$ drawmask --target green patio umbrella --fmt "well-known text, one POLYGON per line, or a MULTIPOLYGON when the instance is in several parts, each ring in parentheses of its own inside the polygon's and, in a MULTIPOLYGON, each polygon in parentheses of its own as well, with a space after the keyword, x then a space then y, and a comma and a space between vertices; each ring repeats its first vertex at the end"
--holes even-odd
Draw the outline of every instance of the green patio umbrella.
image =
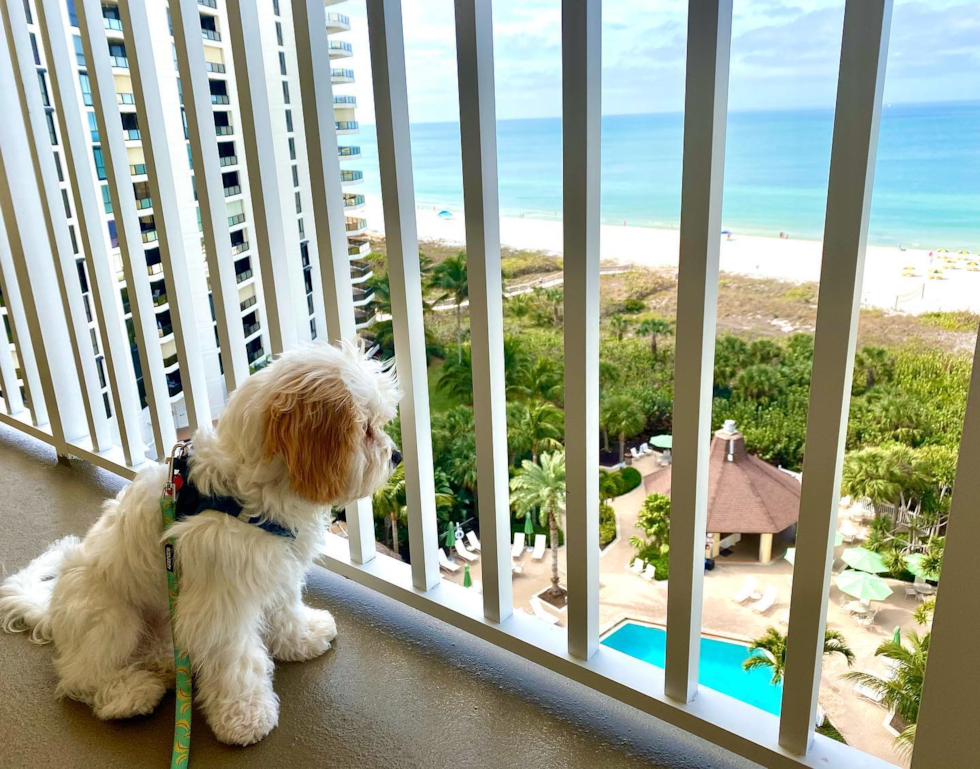
POLYGON ((532 518, 530 512, 525 514, 525 519, 524 532, 527 538, 533 536, 534 532, 534 527, 532 518))
POLYGON ((444 535, 446 547, 452 549, 455 544, 455 526, 451 523, 447 523, 447 527, 446 531, 444 535))
POLYGON ((658 435, 650 438, 648 443, 655 448, 671 450, 672 448, 672 435, 658 435))
POLYGON ((883 600, 892 594, 892 590, 883 579, 867 572, 848 569, 842 572, 837 578, 837 586, 843 592, 865 602, 876 600, 883 600))
POLYGON ((796 547, 786 549, 785 558, 786 561, 795 566, 796 547))
POLYGON ((938 581, 939 575, 931 571, 927 571, 922 563, 925 557, 923 553, 915 553, 909 555, 903 556, 903 561, 906 569, 915 576, 929 580, 938 581))
POLYGON ((901 630, 900 626, 895 626, 893 633, 892 639, 893 643, 897 644, 901 644, 901 630))
POLYGON ((472 586, 472 581, 470 571, 469 564, 464 564, 463 587, 468 588, 472 586))
POLYGON ((852 547, 844 550, 841 557, 845 564, 853 568, 864 572, 873 573, 883 573, 888 571, 888 568, 879 554, 862 547, 852 547))

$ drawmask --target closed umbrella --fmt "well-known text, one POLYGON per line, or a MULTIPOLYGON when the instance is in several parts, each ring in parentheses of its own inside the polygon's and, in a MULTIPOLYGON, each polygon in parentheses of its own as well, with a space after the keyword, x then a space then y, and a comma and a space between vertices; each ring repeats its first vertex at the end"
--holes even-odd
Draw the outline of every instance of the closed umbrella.
POLYGON ((892 594, 892 590, 883 579, 867 572, 848 569, 842 572, 837 578, 837 586, 841 591, 866 603, 873 600, 878 601, 883 600, 892 594))
POLYGON ((534 529, 532 517, 530 512, 525 514, 525 521, 524 532, 527 537, 531 537, 534 533, 534 529))
POLYGON ((445 541, 445 546, 450 549, 454 548, 455 540, 455 528, 452 523, 448 523, 446 531, 444 535, 445 541))
POLYGON ((658 435, 650 438, 649 443, 652 446, 656 448, 669 450, 672 449, 672 435, 658 435))
POLYGON ((899 625, 894 628, 892 640, 894 644, 901 644, 901 629, 899 625))
POLYGON ((842 559, 847 565, 864 572, 875 573, 883 573, 888 571, 888 568, 879 554, 862 547, 852 547, 844 550, 841 556, 842 559))
POLYGON ((463 587, 468 588, 472 586, 472 581, 470 571, 469 564, 464 564, 463 587))

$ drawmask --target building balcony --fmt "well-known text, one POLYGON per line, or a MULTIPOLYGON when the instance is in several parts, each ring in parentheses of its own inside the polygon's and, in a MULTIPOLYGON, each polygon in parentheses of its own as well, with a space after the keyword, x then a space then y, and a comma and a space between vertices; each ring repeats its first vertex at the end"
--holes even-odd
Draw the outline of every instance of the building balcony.
POLYGON ((340 160, 355 159, 361 157, 361 148, 357 146, 338 146, 338 155, 340 160))
POLYGON ((236 283, 241 284, 248 280, 252 279, 254 277, 253 270, 250 268, 244 271, 236 273, 236 283))
POLYGON ((164 324, 158 323, 157 327, 158 329, 158 335, 162 340, 173 335, 174 331, 171 323, 166 323, 164 324))
POLYGON ((151 280, 160 279, 164 278, 163 271, 163 265, 159 261, 153 264, 147 265, 147 273, 151 280))
POLYGON ((335 108, 355 108, 357 105, 357 100, 355 95, 334 95, 333 102, 335 108))
POLYGON ((365 199, 364 195, 344 195, 344 206, 347 212, 350 212, 362 208, 365 204, 365 199))
POLYGON ((352 289, 353 297, 353 305, 356 307, 363 307, 373 302, 376 293, 372 290, 366 290, 355 287, 352 289))
POLYGON ((359 129, 357 121, 335 121, 335 126, 337 134, 348 134, 357 132, 359 129))
POLYGON ((141 142, 141 134, 140 129, 123 129, 123 135, 126 142, 141 142))
POLYGON ((367 227, 367 220, 362 218, 345 218, 345 229, 348 236, 361 235, 367 227))
POLYGON ((216 125, 215 130, 216 136, 220 137, 225 136, 232 136, 234 133, 234 127, 231 125, 216 125))
POLYGON ((163 361, 164 371, 169 373, 175 370, 179 365, 179 361, 177 353, 175 352, 169 356, 164 357, 163 361))
POLYGON ((228 227, 236 227, 245 223, 246 217, 245 213, 240 213, 228 217, 228 227))
POLYGON ((350 20, 348 16, 344 14, 335 12, 326 12, 326 28, 328 35, 346 32, 350 30, 350 20))
POLYGON ((261 324, 258 322, 246 325, 243 325, 244 334, 246 341, 258 334, 261 330, 261 324))
POLYGON ((152 212, 152 199, 149 197, 135 198, 137 210, 141 211, 143 216, 152 212))
POLYGON ((331 68, 331 82, 334 84, 344 84, 353 83, 355 79, 354 72, 352 69, 342 68, 331 68))
POLYGON ((221 35, 217 30, 202 28, 201 31, 205 43, 217 43, 221 41, 221 35))
POLYGON ((109 56, 111 68, 118 70, 126 70, 128 75, 129 65, 128 58, 124 56, 111 55, 109 56))
POLYGON ((348 241, 348 255, 353 258, 361 258, 371 253, 371 244, 367 239, 351 238, 348 241))
POLYGON ((360 330, 365 329, 374 323, 377 319, 377 314, 375 310, 355 307, 354 313, 355 321, 355 329, 360 330))
POLYGON ((140 164, 131 164, 129 167, 131 176, 135 178, 136 177, 140 177, 147 176, 148 172, 147 165, 144 163, 140 164))
POLYGON ((341 170, 341 180, 342 184, 349 186, 361 183, 363 180, 363 172, 359 170, 341 170))
POLYGON ((212 105, 221 106, 226 106, 230 104, 230 97, 226 94, 211 94, 210 99, 212 105))
POLYGON ((105 30, 105 34, 108 39, 118 40, 122 40, 124 36, 122 23, 120 19, 115 18, 103 17, 103 25, 105 30))
POLYGON ((207 72, 211 75, 226 75, 226 65, 222 63, 206 61, 205 63, 207 72))
POLYGON ((257 295, 253 295, 240 302, 240 311, 244 313, 256 305, 258 300, 257 295))
POLYGON ((232 185, 224 188, 224 195, 226 198, 236 196, 241 194, 242 190, 240 185, 232 185))
POLYGON ((198 0, 198 5, 206 9, 217 10, 217 0, 198 0))
POLYGON ((352 45, 345 41, 333 40, 329 40, 328 45, 329 55, 331 59, 344 58, 352 56, 352 45))
POLYGON ((158 239, 158 232, 154 229, 152 230, 146 230, 141 232, 141 238, 144 244, 148 244, 155 243, 158 239))
POLYGON ((135 111, 135 96, 133 93, 123 92, 117 92, 116 96, 119 107, 122 112, 131 112, 135 111))
POLYGON ((219 156, 219 167, 227 167, 234 166, 238 165, 239 159, 238 161, 237 155, 228 155, 224 156, 219 156))

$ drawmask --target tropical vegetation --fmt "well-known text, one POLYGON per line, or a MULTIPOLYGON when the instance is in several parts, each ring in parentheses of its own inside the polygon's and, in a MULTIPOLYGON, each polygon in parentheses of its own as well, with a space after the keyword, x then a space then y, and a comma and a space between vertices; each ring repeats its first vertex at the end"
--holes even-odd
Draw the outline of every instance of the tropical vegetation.
MULTIPOLYGON (((769 627, 764 635, 754 640, 749 647, 750 656, 743 661, 742 666, 744 670, 765 669, 771 673, 770 683, 775 686, 781 683, 785 674, 787 636, 774 627, 769 627)), ((833 629, 826 629, 823 651, 824 656, 836 654, 843 657, 849 666, 853 663, 855 656, 841 632, 833 629)))

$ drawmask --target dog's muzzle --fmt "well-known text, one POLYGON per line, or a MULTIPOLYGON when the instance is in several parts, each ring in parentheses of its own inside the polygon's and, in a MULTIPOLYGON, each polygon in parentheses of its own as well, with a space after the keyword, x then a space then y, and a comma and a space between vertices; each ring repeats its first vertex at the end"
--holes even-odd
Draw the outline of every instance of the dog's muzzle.
POLYGON ((401 463, 402 459, 402 454, 396 450, 392 450, 391 459, 391 464, 393 468, 397 467, 401 463))

